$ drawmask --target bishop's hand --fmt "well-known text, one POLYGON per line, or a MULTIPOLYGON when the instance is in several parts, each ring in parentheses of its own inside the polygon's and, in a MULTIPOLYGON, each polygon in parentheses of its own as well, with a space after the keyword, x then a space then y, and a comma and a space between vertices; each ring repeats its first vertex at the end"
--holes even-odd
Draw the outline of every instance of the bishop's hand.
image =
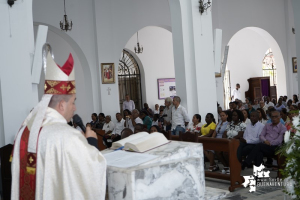
POLYGON ((92 137, 98 139, 97 136, 97 134, 92 130, 90 126, 87 126, 86 129, 85 137, 87 138, 92 137))

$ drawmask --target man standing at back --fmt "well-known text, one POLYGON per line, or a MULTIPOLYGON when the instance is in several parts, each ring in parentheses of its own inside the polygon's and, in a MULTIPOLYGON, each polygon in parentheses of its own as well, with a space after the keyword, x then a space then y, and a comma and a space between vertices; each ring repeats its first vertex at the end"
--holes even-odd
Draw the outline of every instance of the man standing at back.
POLYGON ((238 82, 236 85, 236 90, 235 88, 232 92, 232 95, 231 100, 233 101, 237 100, 235 99, 241 100, 240 85, 238 82))
POLYGON ((97 135, 87 126, 85 136, 79 131, 67 124, 73 116, 76 109, 75 104, 76 95, 75 82, 75 76, 73 68, 73 58, 71 54, 65 64, 61 68, 56 64, 49 53, 47 56, 47 63, 45 79, 45 94, 40 102, 31 112, 22 125, 16 137, 12 157, 12 184, 11 199, 100 199, 105 200, 106 176, 106 161, 97 148, 97 135))
POLYGON ((183 106, 180 105, 181 100, 179 96, 175 96, 173 99, 172 116, 172 128, 171 128, 173 136, 174 135, 179 135, 179 132, 185 132, 185 126, 187 126, 190 120, 186 110, 183 106))
POLYGON ((130 100, 130 98, 129 94, 126 94, 125 97, 125 101, 123 103, 123 111, 127 109, 131 112, 135 109, 135 104, 133 100, 130 100))

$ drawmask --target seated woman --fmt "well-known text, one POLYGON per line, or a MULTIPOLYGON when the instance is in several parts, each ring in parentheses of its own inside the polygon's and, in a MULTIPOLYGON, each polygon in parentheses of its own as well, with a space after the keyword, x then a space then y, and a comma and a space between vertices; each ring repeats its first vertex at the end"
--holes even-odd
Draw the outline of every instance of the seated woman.
POLYGON ((130 119, 131 113, 128 109, 125 109, 123 112, 123 119, 125 120, 124 125, 125 128, 129 128, 128 120, 130 119))
POLYGON ((280 111, 280 115, 284 122, 286 123, 290 122, 290 118, 288 117, 288 113, 286 108, 282 108, 281 113, 280 111))
POLYGON ((161 132, 160 128, 156 125, 153 125, 150 129, 150 133, 158 132, 162 133, 161 132))
POLYGON ((248 110, 248 105, 250 102, 250 98, 246 97, 248 98, 245 98, 245 103, 243 103, 243 104, 246 110, 247 108, 248 110))
POLYGON ((246 127, 246 125, 244 122, 244 116, 242 112, 238 110, 234 110, 233 112, 232 110, 232 120, 230 124, 228 124, 226 129, 224 132, 222 137, 224 138, 228 138, 229 139, 234 138, 238 139, 243 133, 246 127))
POLYGON ((244 110, 245 108, 241 100, 238 101, 238 105, 237 109, 240 110, 244 110))
POLYGON ((251 112, 255 111, 255 109, 251 103, 248 104, 248 109, 247 110, 250 116, 251 112))
MULTIPOLYGON (((205 118, 206 124, 204 124, 201 128, 201 137, 211 137, 216 128, 215 119, 213 114, 212 113, 208 113, 205 118)), ((210 150, 205 150, 204 153, 206 157, 207 157, 210 162, 209 172, 210 171, 215 171, 219 170, 219 166, 215 163, 214 158, 214 152, 210 150)))
POLYGON ((247 125, 251 123, 250 119, 247 117, 249 116, 248 111, 244 109, 243 111, 242 109, 242 112, 244 116, 244 121, 243 122, 247 125))
POLYGON ((131 115, 131 112, 127 109, 126 108, 123 112, 123 118, 125 121, 126 117, 127 116, 131 115))
POLYGON ((286 108, 288 112, 292 109, 289 108, 292 106, 292 102, 293 102, 290 98, 287 102, 287 107, 286 108))
POLYGON ((278 101, 277 105, 275 107, 276 110, 280 112, 281 112, 282 109, 286 107, 282 104, 282 98, 279 98, 278 101))
MULTIPOLYGON (((244 117, 243 113, 239 110, 236 110, 232 111, 232 121, 229 123, 228 124, 226 129, 223 134, 222 138, 226 138, 231 139, 233 138, 238 139, 243 136, 244 130, 245 132, 246 125, 244 122, 244 117)), ((223 159, 224 157, 225 161, 222 161, 227 165, 224 165, 224 169, 227 174, 230 173, 229 165, 228 164, 229 159, 228 154, 223 154, 223 159)))
POLYGON ((187 132, 194 132, 198 134, 200 134, 200 131, 203 124, 201 122, 201 115, 197 114, 196 113, 193 117, 192 121, 190 122, 189 123, 186 129, 187 132))
POLYGON ((160 126, 160 123, 158 119, 159 119, 159 114, 154 114, 153 117, 152 126, 157 125, 155 126, 160 126))
MULTIPOLYGON (((231 122, 228 122, 228 113, 226 111, 222 111, 220 114, 221 119, 217 125, 217 126, 214 132, 213 133, 212 138, 222 138, 223 134, 225 131, 227 127, 227 125, 231 122)), ((215 151, 216 156, 217 156, 222 163, 224 167, 224 173, 229 173, 229 167, 227 159, 225 159, 229 156, 227 154, 225 155, 226 152, 223 152, 215 151)))
POLYGON ((290 121, 285 123, 285 125, 288 131, 290 131, 292 133, 296 133, 296 131, 293 127, 293 125, 292 121, 294 117, 299 116, 299 110, 292 110, 288 112, 290 113, 289 114, 291 118, 290 117, 290 121))
POLYGON ((267 122, 268 121, 267 118, 265 111, 261 108, 258 108, 257 111, 259 115, 259 122, 260 122, 265 125, 267 122))

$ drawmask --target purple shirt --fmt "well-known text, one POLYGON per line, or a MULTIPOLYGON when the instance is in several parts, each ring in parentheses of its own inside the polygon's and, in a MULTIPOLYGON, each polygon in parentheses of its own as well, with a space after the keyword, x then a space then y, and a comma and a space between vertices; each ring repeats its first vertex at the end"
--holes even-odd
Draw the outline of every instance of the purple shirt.
POLYGON ((285 126, 280 123, 276 124, 278 125, 273 125, 272 123, 270 124, 266 124, 262 131, 260 136, 260 140, 264 142, 264 141, 268 140, 270 142, 271 146, 276 146, 281 144, 282 143, 284 134, 286 131, 287 130, 285 126))
POLYGON ((255 144, 260 143, 260 137, 259 137, 264 127, 264 124, 260 123, 262 122, 258 122, 253 125, 251 124, 253 123, 249 123, 246 128, 244 132, 243 138, 245 139, 248 144, 255 144))

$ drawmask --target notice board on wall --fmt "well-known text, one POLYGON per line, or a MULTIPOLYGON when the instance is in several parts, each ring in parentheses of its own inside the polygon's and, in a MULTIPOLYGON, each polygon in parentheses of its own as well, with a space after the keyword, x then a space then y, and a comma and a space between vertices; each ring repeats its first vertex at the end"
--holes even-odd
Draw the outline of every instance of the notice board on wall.
POLYGON ((162 79, 157 79, 158 87, 158 99, 162 100, 168 97, 172 97, 176 96, 176 89, 175 78, 166 78, 162 79))

